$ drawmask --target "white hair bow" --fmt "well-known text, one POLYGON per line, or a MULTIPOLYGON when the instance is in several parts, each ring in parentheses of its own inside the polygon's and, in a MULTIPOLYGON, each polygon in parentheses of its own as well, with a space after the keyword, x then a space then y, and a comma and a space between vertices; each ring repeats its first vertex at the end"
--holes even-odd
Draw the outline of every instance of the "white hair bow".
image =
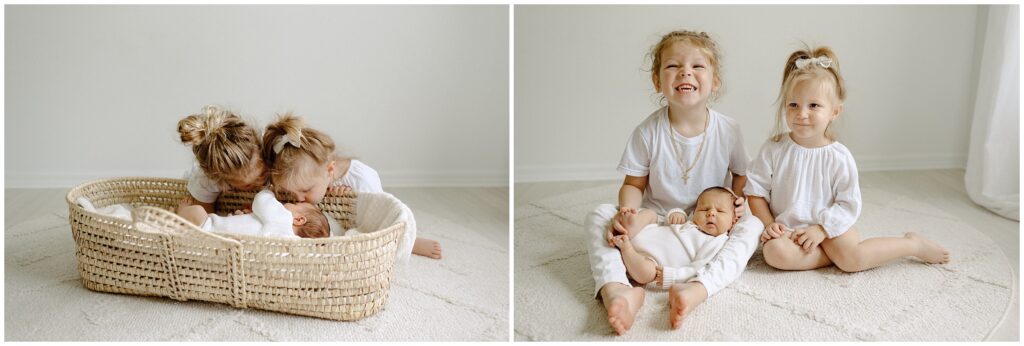
POLYGON ((795 61, 795 65, 798 69, 802 69, 811 64, 816 64, 822 67, 827 69, 831 66, 832 60, 825 56, 821 56, 813 58, 805 58, 799 59, 795 61))
POLYGON ((283 149, 285 144, 290 144, 296 148, 300 148, 301 142, 298 140, 293 140, 287 135, 281 135, 275 143, 273 148, 275 154, 279 154, 283 149))

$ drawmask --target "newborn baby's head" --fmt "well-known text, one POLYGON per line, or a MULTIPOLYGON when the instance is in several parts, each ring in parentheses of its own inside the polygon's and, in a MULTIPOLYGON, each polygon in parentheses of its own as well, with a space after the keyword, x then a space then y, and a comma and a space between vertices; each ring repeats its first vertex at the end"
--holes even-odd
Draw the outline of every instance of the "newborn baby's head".
POLYGON ((295 234, 303 238, 320 238, 330 236, 330 228, 327 218, 316 205, 309 203, 284 203, 285 208, 292 212, 293 220, 293 230, 295 234))
POLYGON ((735 204, 736 196, 730 191, 721 187, 712 187, 703 191, 698 197, 695 209, 692 216, 692 221, 701 231, 712 236, 717 236, 730 231, 736 221, 735 214, 735 204))

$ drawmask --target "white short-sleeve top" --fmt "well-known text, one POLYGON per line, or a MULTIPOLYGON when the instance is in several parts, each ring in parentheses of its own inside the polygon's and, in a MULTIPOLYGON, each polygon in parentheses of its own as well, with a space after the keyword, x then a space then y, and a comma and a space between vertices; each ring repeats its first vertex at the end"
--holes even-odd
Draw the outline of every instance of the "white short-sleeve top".
POLYGON ((199 166, 197 162, 193 162, 193 167, 184 173, 187 181, 187 191, 197 200, 204 203, 213 203, 221 193, 222 189, 219 184, 210 179, 202 170, 199 166))
POLYGON ((652 209, 663 216, 672 208, 683 208, 688 214, 692 213, 697 197, 704 189, 714 186, 730 186, 733 173, 740 175, 746 174, 748 159, 743 143, 739 124, 732 119, 709 108, 709 123, 705 132, 695 137, 689 138, 683 136, 670 127, 667 105, 654 112, 636 127, 628 140, 617 171, 630 176, 648 176, 648 183, 643 195, 642 208, 652 209), (682 165, 688 166, 697 160, 690 172, 688 181, 684 183, 682 165), (697 154, 701 141, 705 141, 699 157, 697 154))

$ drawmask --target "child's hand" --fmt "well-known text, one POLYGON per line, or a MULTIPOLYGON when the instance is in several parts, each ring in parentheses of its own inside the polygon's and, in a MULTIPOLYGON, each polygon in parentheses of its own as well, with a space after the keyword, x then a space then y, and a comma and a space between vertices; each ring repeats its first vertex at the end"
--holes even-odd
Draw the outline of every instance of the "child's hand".
POLYGON ((734 223, 740 219, 746 212, 745 201, 745 197, 737 197, 734 203, 735 208, 734 211, 735 216, 734 219, 734 223))
POLYGON ((634 208, 622 207, 614 216, 608 230, 605 235, 607 241, 610 247, 615 247, 612 238, 618 235, 628 235, 629 233, 628 229, 625 225, 625 217, 630 214, 636 215, 638 209, 634 208))
POLYGON ((350 186, 344 185, 337 185, 333 186, 329 186, 327 190, 327 194, 330 195, 335 196, 339 196, 351 190, 350 186))
POLYGON ((612 238, 612 242, 613 242, 615 246, 622 250, 632 250, 632 246, 628 235, 619 235, 612 238))
POLYGON ((820 245, 823 240, 826 239, 827 235, 821 227, 812 226, 808 227, 802 228, 796 230, 790 235, 790 239, 793 239, 795 243, 801 246, 805 252, 809 252, 816 247, 820 245))
POLYGON ((235 210, 233 213, 233 215, 238 215, 251 214, 252 212, 252 210, 248 209, 238 209, 240 210, 235 210))
POLYGON ((686 222, 685 214, 677 212, 673 212, 668 215, 666 219, 668 224, 672 225, 673 224, 682 224, 686 222))
POLYGON ((191 196, 187 196, 179 202, 178 206, 176 210, 181 210, 181 209, 192 205, 196 205, 197 203, 195 199, 191 196))
POLYGON ((782 224, 775 222, 773 222, 766 227, 763 232, 761 238, 761 242, 766 242, 773 239, 782 237, 789 228, 782 224))

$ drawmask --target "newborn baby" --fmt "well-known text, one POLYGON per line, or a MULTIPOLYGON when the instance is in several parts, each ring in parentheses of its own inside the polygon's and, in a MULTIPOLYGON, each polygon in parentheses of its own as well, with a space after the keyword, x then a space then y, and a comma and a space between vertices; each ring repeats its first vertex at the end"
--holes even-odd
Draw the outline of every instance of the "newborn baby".
POLYGON ((314 205, 310 203, 280 203, 269 189, 265 189, 257 193, 253 201, 251 213, 226 216, 206 213, 202 206, 183 201, 178 207, 177 214, 197 225, 205 231, 226 232, 260 236, 318 238, 330 236, 329 224, 326 216, 314 205))
POLYGON ((667 227, 658 225, 658 216, 653 210, 625 210, 624 220, 630 233, 613 237, 611 241, 620 251, 629 276, 642 285, 654 282, 682 282, 696 275, 696 269, 702 266, 712 259, 724 245, 730 231, 737 220, 734 203, 737 197, 729 190, 719 187, 712 187, 703 191, 698 197, 691 221, 680 224, 672 224, 685 219, 682 210, 674 209, 669 214, 667 227), (665 271, 666 277, 656 280, 661 268, 677 268, 672 271, 665 271))

